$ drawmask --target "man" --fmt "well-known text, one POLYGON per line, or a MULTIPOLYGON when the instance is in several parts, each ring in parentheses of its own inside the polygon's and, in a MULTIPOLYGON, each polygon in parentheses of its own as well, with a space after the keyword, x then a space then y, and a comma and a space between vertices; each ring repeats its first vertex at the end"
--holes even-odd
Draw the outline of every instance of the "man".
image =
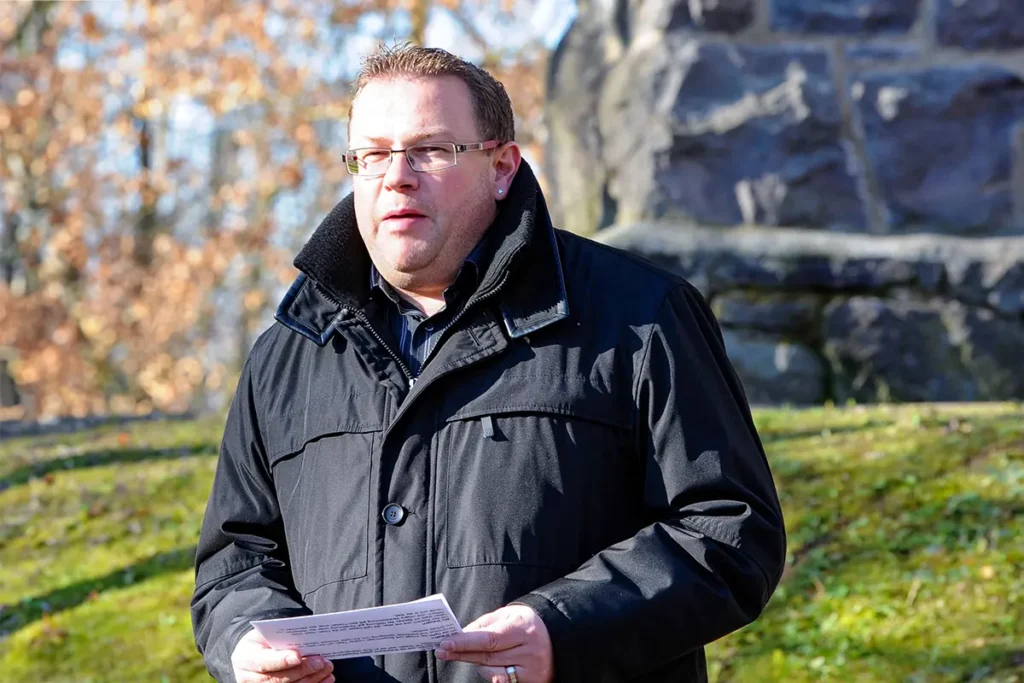
POLYGON ((786 553, 782 517, 768 465, 713 316, 699 294, 688 283, 633 256, 552 228, 539 185, 514 141, 512 108, 503 87, 483 71, 443 51, 405 46, 373 54, 356 85, 346 159, 354 191, 329 214, 295 260, 301 274, 277 310, 277 323, 258 339, 246 363, 227 422, 219 464, 199 543, 193 617, 198 646, 215 678, 242 681, 502 681, 706 681, 704 645, 756 619, 779 581, 786 553), (434 652, 334 661, 272 650, 249 626, 249 621, 399 603, 443 592, 466 630, 434 652))

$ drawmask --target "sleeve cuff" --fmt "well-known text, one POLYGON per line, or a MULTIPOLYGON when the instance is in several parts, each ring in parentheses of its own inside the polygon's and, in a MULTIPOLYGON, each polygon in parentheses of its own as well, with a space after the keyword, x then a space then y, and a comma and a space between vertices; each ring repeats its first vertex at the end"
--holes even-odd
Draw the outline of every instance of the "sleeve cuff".
POLYGON ((584 679, 581 663, 577 650, 578 646, 574 636, 572 624, 566 615, 558 609, 552 601, 542 595, 530 593, 510 603, 524 605, 531 608, 540 616, 548 631, 552 643, 554 662, 555 679, 560 683, 581 683, 584 679))
POLYGON ((208 671, 214 679, 221 683, 234 683, 235 680, 231 661, 231 657, 240 640, 253 629, 250 621, 308 615, 310 611, 303 609, 282 609, 241 617, 227 628, 218 640, 215 653, 211 656, 206 657, 208 671))

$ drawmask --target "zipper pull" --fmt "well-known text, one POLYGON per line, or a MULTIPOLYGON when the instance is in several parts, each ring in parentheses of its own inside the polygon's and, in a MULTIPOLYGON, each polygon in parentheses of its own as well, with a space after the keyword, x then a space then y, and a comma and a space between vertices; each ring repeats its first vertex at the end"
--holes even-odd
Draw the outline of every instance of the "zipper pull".
POLYGON ((495 435, 495 427, 493 419, 490 415, 484 415, 481 419, 483 430, 483 435, 485 439, 493 439, 495 435))
POLYGON ((415 385, 417 381, 417 377, 410 377, 408 383, 409 389, 412 389, 415 385))

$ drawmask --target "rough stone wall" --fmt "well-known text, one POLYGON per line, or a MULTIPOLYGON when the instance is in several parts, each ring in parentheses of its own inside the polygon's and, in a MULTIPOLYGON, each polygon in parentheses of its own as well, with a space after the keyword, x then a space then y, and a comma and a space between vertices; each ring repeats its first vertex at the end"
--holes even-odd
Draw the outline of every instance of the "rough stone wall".
POLYGON ((689 278, 710 299, 723 327, 727 348, 752 401, 759 403, 840 401, 1024 399, 1024 0, 579 0, 580 15, 552 56, 548 83, 549 169, 552 209, 560 226, 638 251, 689 278))
POLYGON ((600 240, 635 252, 684 276, 705 294, 719 320, 729 355, 752 402, 809 404, 832 400, 839 402, 1003 400, 1024 399, 1024 237, 974 238, 926 235, 906 236, 873 236, 758 227, 722 230, 662 222, 637 224, 601 232, 600 240))
POLYGON ((586 234, 604 226, 650 219, 685 218, 707 225, 757 224, 887 234, 926 231, 962 235, 1024 234, 1024 134, 1024 1, 1011 0, 580 0, 580 14, 553 56, 549 78, 550 177, 556 193, 555 211, 563 226, 586 234))

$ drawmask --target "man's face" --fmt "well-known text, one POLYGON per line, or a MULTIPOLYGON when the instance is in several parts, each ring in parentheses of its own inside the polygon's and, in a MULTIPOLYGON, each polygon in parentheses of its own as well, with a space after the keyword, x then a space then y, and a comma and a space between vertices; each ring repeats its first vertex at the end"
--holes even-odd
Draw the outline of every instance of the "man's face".
MULTIPOLYGON (((463 262, 493 220, 495 213, 495 172, 490 155, 484 152, 459 153, 457 166, 434 172, 413 172, 404 155, 396 153, 384 177, 353 177, 355 208, 359 229, 373 262, 391 284, 407 290, 444 288, 453 280, 463 262), (420 215, 388 216, 399 211, 420 215)), ((461 80, 453 77, 414 79, 385 79, 370 81, 358 95, 350 124, 349 149, 372 147, 402 149, 421 142, 438 141, 462 143, 480 141, 468 88, 461 80)))

